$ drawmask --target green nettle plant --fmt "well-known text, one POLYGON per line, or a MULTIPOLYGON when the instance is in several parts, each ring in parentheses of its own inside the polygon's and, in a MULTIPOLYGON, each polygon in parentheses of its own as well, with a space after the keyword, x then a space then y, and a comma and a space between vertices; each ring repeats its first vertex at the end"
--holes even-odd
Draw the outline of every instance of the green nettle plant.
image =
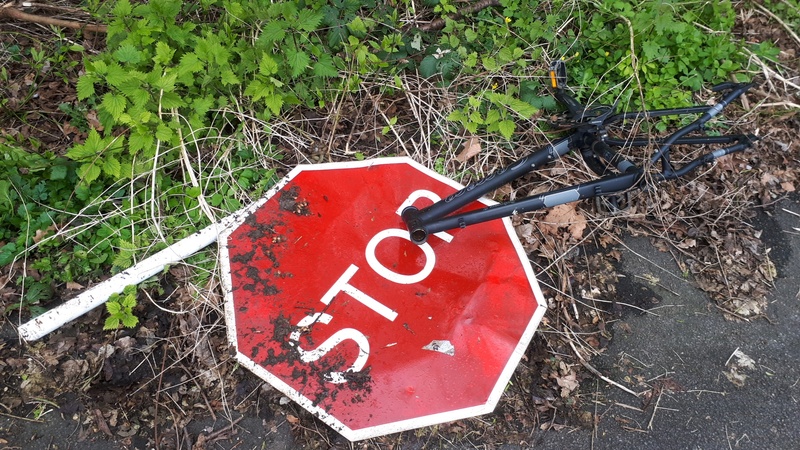
POLYGON ((106 308, 109 314, 105 321, 103 329, 108 330, 116 330, 121 325, 127 328, 131 328, 137 325, 140 320, 134 315, 133 310, 137 303, 136 299, 137 287, 132 285, 124 288, 122 294, 113 294, 106 303, 106 308))

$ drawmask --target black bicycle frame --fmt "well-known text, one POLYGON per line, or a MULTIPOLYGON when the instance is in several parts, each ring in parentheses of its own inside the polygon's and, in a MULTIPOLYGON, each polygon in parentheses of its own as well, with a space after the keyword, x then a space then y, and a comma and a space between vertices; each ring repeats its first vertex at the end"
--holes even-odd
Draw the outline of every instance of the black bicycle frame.
POLYGON ((594 197, 618 194, 642 186, 645 181, 645 171, 616 152, 611 147, 659 145, 658 149, 651 158, 651 163, 661 162, 661 171, 652 177, 655 182, 675 179, 685 175, 701 165, 710 163, 721 157, 750 147, 758 139, 753 135, 688 136, 691 132, 702 131, 705 123, 718 114, 729 104, 754 85, 726 83, 711 88, 716 92, 727 91, 726 95, 714 105, 612 114, 614 107, 585 108, 561 88, 556 74, 551 70, 555 98, 567 107, 572 116, 575 130, 571 135, 557 140, 520 159, 511 165, 465 187, 459 191, 423 209, 410 206, 404 209, 401 214, 414 243, 423 244, 432 233, 453 229, 594 197), (609 170, 614 170, 614 174, 603 176, 599 179, 517 200, 500 203, 480 209, 457 213, 462 208, 498 188, 569 153, 577 148, 593 170, 603 175, 609 170), (608 138, 606 129, 608 125, 633 119, 700 114, 697 119, 663 139, 636 138, 624 140, 608 138), (669 150, 672 145, 720 145, 733 144, 703 155, 676 169, 670 160, 669 150), (604 166, 600 171, 596 160, 601 160, 604 166))

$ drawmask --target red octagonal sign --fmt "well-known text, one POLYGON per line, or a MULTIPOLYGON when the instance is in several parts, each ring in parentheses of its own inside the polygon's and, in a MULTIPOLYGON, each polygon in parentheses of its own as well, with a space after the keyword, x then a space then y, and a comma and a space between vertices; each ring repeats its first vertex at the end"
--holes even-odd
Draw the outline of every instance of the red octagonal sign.
MULTIPOLYGON (((410 241, 399 212, 411 203, 420 208, 454 192, 462 186, 429 170, 407 158, 389 158, 370 161, 303 166, 295 169, 231 229, 220 237, 226 296, 226 312, 230 340, 241 363, 352 441, 492 412, 544 313, 544 301, 529 264, 508 220, 496 221, 431 236, 421 247, 410 241)), ((470 208, 485 207, 486 202, 475 202, 470 208)))

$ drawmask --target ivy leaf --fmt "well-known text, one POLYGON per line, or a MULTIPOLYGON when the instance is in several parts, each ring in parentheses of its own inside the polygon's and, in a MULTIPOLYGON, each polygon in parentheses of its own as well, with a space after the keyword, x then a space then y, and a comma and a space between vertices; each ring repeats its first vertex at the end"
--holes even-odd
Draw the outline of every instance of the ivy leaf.
MULTIPOLYGON (((62 180, 66 178, 68 171, 67 166, 63 165, 55 165, 51 167, 50 176, 50 180, 62 180)), ((2 198, 2 195, 0 195, 0 198, 2 198)), ((1 188, 0 192, 2 192, 1 188)))
POLYGON ((296 50, 295 49, 287 48, 286 51, 287 57, 287 61, 291 69, 291 75, 295 77, 299 76, 306 68, 310 62, 310 57, 305 52, 296 50))
POLYGON ((437 58, 432 55, 428 55, 420 62, 419 67, 419 72, 423 77, 428 78, 439 72, 439 62, 437 58))

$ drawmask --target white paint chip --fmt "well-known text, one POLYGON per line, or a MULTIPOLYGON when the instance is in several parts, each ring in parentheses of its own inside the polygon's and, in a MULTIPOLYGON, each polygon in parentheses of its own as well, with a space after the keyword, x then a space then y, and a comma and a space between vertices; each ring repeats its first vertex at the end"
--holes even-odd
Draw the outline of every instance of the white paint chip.
POLYGON ((451 342, 447 340, 434 340, 427 345, 422 348, 425 350, 429 350, 439 352, 451 356, 455 356, 455 349, 451 342))

